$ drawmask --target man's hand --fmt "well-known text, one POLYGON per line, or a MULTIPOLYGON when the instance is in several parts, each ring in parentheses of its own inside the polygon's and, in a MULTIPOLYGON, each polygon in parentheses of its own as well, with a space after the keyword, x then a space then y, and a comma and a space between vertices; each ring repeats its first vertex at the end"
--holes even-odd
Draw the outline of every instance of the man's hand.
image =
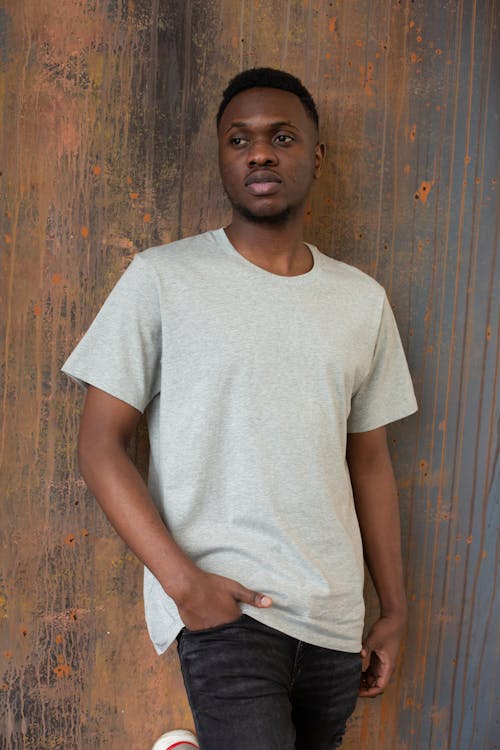
POLYGON ((387 616, 379 619, 371 628, 363 644, 361 655, 363 659, 363 669, 359 693, 359 697, 374 697, 382 693, 385 689, 395 668, 398 653, 404 629, 405 619, 387 616))
POLYGON ((195 574, 191 576, 181 595, 174 596, 181 618, 187 629, 195 631, 213 627, 234 621, 242 614, 238 603, 243 602, 259 608, 265 608, 271 606, 272 602, 271 598, 262 594, 249 590, 234 580, 197 569, 195 574))

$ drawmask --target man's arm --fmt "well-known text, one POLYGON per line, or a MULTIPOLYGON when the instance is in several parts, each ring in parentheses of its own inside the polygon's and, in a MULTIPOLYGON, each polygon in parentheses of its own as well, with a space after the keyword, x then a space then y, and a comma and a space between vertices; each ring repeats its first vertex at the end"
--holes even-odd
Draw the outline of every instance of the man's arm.
POLYGON ((190 629, 197 630, 215 626, 236 619, 242 613, 237 602, 243 602, 259 607, 271 606, 270 598, 249 590, 234 580, 202 571, 182 551, 169 533, 154 504, 145 483, 126 452, 126 447, 138 424, 140 412, 124 402, 96 388, 89 386, 81 422, 78 446, 79 461, 82 476, 116 530, 137 556, 158 579, 166 592, 175 601, 184 624, 190 629))
POLYGON ((362 654, 366 664, 359 695, 365 697, 373 697, 383 692, 395 667, 397 656, 407 617, 402 567, 399 511, 397 493, 386 437, 385 426, 368 432, 348 434, 347 459, 353 488, 355 504, 363 542, 364 556, 378 595, 380 606, 380 617, 370 630, 363 644, 362 654))

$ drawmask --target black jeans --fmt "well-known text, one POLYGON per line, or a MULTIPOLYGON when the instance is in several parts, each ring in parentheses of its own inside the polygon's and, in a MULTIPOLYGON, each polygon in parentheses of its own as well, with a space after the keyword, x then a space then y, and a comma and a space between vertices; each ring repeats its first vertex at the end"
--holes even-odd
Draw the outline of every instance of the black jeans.
POLYGON ((201 631, 182 630, 178 637, 178 651, 185 684, 196 727, 201 750, 333 750, 341 745, 347 719, 354 710, 360 681, 361 665, 360 655, 327 649, 305 643, 283 634, 243 614, 236 622, 201 631))

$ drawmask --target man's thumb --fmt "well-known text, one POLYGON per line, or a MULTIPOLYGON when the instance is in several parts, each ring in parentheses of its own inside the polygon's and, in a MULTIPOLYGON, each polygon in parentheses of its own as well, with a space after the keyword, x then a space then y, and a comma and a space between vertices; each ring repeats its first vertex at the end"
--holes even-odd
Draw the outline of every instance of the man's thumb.
POLYGON ((242 587, 238 593, 238 600, 240 601, 257 607, 264 608, 268 607, 272 605, 272 600, 269 596, 253 591, 247 589, 242 587))
POLYGON ((264 608, 268 607, 272 605, 272 600, 269 596, 260 594, 256 594, 255 597, 255 602, 256 606, 264 608))

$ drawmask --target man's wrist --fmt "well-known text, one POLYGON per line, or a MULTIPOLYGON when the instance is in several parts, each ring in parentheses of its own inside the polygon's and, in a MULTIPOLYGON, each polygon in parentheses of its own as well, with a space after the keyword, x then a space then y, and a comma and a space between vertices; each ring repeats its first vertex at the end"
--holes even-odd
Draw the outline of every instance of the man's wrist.
POLYGON ((389 619, 400 622, 405 625, 408 615, 408 607, 407 607, 406 599, 396 603, 392 603, 389 605, 385 604, 380 606, 380 617, 389 619))
POLYGON ((174 576, 170 575, 165 583, 161 583, 168 596, 179 606, 190 597, 194 589, 198 587, 200 579, 204 572, 190 560, 186 560, 186 562, 178 566, 174 576))

